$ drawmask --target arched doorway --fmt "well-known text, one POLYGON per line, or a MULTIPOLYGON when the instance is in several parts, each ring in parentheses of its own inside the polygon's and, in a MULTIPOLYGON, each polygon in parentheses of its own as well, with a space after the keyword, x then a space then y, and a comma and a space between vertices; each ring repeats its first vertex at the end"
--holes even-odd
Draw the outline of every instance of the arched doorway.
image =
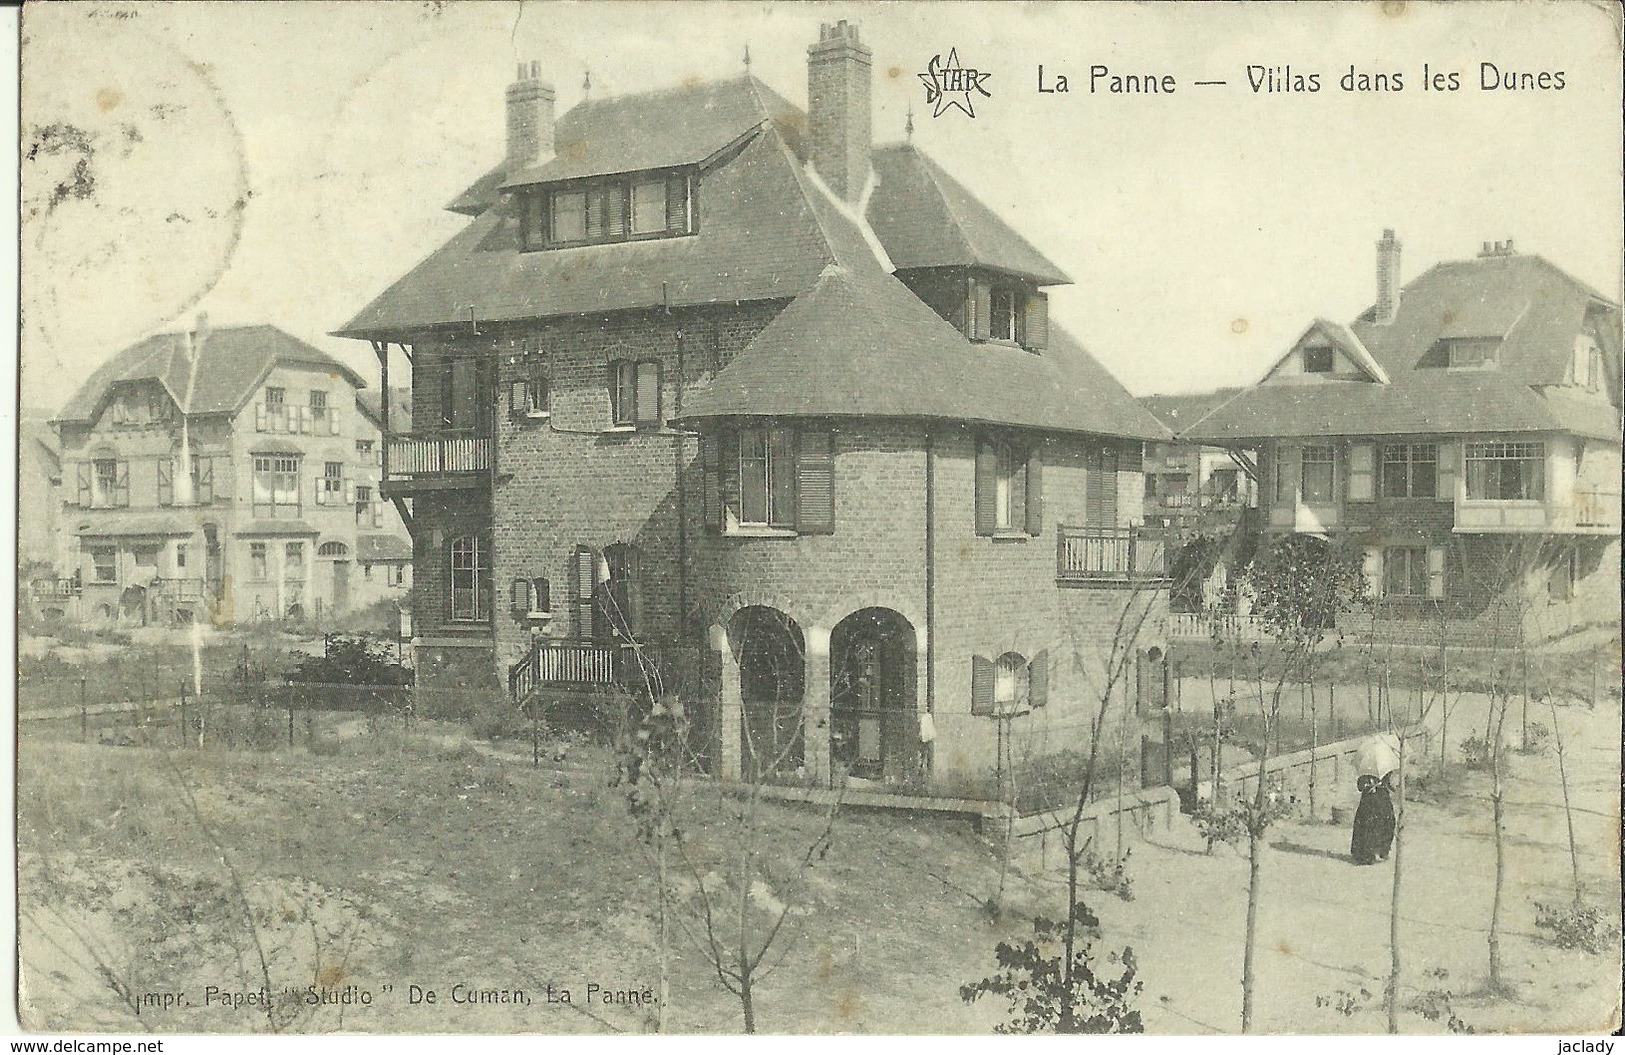
POLYGON ((907 619, 892 609, 868 608, 852 613, 834 627, 830 641, 831 757, 833 764, 856 778, 895 781, 911 775, 918 766, 920 744, 916 710, 917 679, 916 632, 907 619))
POLYGON ((742 772, 746 779, 759 779, 771 774, 792 772, 803 765, 802 718, 805 673, 803 632, 793 619, 777 609, 755 606, 741 609, 729 623, 729 640, 738 664, 742 711, 741 750, 742 772))

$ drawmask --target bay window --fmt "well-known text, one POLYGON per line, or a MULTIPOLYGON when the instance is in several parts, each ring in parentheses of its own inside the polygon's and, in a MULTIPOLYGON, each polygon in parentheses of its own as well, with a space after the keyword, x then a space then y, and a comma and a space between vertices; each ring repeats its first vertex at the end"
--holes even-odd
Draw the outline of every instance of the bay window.
POLYGON ((1466 444, 1466 498, 1473 500, 1543 500, 1545 496, 1545 444, 1541 442, 1479 442, 1466 444))
POLYGON ((300 513, 299 478, 299 456, 278 456, 256 455, 253 460, 254 468, 252 512, 254 516, 270 518, 297 518, 300 513))

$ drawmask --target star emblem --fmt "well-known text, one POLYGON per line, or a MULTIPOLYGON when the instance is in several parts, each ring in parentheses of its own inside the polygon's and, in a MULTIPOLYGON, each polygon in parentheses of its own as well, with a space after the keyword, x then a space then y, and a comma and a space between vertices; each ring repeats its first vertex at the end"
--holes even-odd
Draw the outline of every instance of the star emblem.
POLYGON ((929 61, 926 72, 917 75, 926 87, 926 101, 934 107, 932 117, 939 117, 950 108, 958 108, 970 118, 975 118, 972 91, 977 92, 988 99, 992 95, 981 85, 991 74, 962 66, 957 56, 957 48, 952 48, 945 63, 938 54, 929 61))

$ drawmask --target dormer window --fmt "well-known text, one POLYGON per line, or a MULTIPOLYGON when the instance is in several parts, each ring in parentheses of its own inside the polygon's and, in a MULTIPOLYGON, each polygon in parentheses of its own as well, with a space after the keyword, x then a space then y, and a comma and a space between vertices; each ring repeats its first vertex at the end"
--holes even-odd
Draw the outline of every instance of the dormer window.
POLYGON ((1333 372, 1335 358, 1333 348, 1329 346, 1317 346, 1311 345, 1303 348, 1302 353, 1303 369, 1305 373, 1320 373, 1324 374, 1333 372))
POLYGON ((528 192, 524 210, 524 245, 527 250, 558 248, 688 235, 694 232, 692 178, 686 173, 654 173, 630 178, 620 177, 575 182, 528 192))
POLYGON ((1446 342, 1449 369, 1495 369, 1498 365, 1500 340, 1493 338, 1471 338, 1469 339, 1453 339, 1446 342))
POLYGON ((1569 384, 1586 388, 1590 392, 1600 392, 1605 385, 1603 353, 1595 338, 1589 334, 1583 334, 1577 337, 1567 380, 1569 384))
POLYGON ((991 293, 990 304, 991 315, 989 325, 990 339, 1018 342, 1020 338, 1020 314, 1018 306, 1020 299, 1016 290, 1008 287, 995 287, 991 293))
POLYGON ((974 274, 970 276, 962 316, 946 315, 974 341, 994 341, 1018 345, 1030 351, 1040 351, 1048 346, 1047 296, 1020 281, 999 277, 990 278, 974 274))

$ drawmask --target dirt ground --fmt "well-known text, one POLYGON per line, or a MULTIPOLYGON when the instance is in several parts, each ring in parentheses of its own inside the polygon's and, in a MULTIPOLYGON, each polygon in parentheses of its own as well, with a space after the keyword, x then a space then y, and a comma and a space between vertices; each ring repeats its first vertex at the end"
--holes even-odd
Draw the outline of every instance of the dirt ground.
MULTIPOLYGON (((476 746, 461 727, 425 723, 410 734, 357 727, 328 754, 116 747, 24 737, 18 761, 23 1024, 35 1030, 490 1032, 604 1032, 649 1030, 652 1007, 587 999, 589 984, 624 995, 658 985, 652 868, 635 838, 606 751, 581 747, 535 770, 526 751, 476 746), (461 1002, 470 990, 511 999, 519 988, 529 1003, 461 1002), (269 978, 272 1008, 249 1002, 269 978), (311 985, 333 1002, 301 1003, 311 985)), ((998 883, 992 844, 966 822, 851 811, 837 819, 831 852, 813 868, 805 896, 794 897, 789 866, 823 824, 814 809, 764 805, 763 878, 752 899, 759 908, 789 897, 792 944, 757 992, 758 1027, 765 1032, 987 1033, 1002 1015, 996 1004, 964 1005, 957 987, 994 972, 993 944, 1025 935, 1031 914, 1060 915, 1065 895, 1057 876, 1012 874, 1002 923, 990 923, 983 904, 998 883)), ((1554 754, 1514 757, 1507 809, 1508 848, 1503 953, 1510 996, 1483 995, 1494 864, 1487 776, 1463 773, 1452 789, 1412 804, 1408 820, 1402 937, 1406 1008, 1448 989, 1455 1014, 1479 1032, 1599 1032, 1619 1022, 1619 958, 1553 949, 1534 928, 1534 901, 1567 902, 1571 875, 1554 754)), ((1270 831, 1259 925, 1258 1028, 1265 1032, 1382 1032, 1391 864, 1358 869, 1347 860, 1348 830, 1328 825, 1281 824, 1270 831)), ((1205 848, 1184 819, 1132 847, 1133 901, 1091 892, 1104 932, 1098 951, 1133 945, 1145 988, 1139 1004, 1151 1033, 1237 1032, 1247 869, 1244 851, 1205 848)), ((1562 708, 1583 879, 1592 902, 1618 913, 1620 710, 1612 699, 1595 709, 1562 708)), ((740 1011, 697 950, 694 918, 681 917, 674 932, 668 1030, 738 1032, 740 1011)), ((737 803, 701 797, 686 823, 707 883, 728 872, 739 845, 737 803)), ((1406 1009, 1405 1032, 1443 1032, 1445 1023, 1406 1009)))

